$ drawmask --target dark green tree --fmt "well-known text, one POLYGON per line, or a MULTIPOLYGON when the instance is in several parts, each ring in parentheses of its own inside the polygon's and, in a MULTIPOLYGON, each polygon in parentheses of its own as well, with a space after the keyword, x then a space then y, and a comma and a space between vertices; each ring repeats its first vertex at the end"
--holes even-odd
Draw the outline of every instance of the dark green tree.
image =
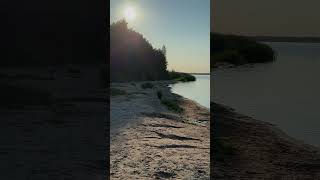
POLYGON ((125 20, 121 20, 110 25, 110 75, 111 81, 133 81, 156 80, 162 80, 168 78, 166 54, 166 49, 164 45, 161 49, 153 48, 149 41, 144 38, 141 34, 133 30, 128 28, 128 24, 125 20))

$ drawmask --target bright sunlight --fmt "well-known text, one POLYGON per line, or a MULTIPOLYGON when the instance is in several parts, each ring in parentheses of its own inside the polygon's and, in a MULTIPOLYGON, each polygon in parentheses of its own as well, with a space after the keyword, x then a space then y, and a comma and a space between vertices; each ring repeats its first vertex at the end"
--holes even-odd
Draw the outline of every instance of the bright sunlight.
POLYGON ((127 21, 131 21, 135 19, 137 14, 136 13, 135 9, 132 7, 127 7, 124 12, 125 18, 127 21))

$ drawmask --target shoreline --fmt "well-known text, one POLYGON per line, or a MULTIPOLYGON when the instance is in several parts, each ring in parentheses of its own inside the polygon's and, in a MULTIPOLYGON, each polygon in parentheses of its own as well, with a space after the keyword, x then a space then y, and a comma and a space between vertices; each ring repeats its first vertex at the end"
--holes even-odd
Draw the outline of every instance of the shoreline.
POLYGON ((185 97, 181 95, 174 93, 170 92, 174 95, 178 97, 177 98, 183 99, 186 100, 191 101, 198 106, 207 110, 210 111, 210 108, 206 107, 207 106, 202 105, 196 101, 185 97))
POLYGON ((2 112, 1 123, 2 130, 1 139, 1 152, 0 157, 3 162, 8 162, 2 168, 4 175, 2 179, 62 179, 93 180, 105 178, 105 155, 106 151, 105 140, 106 105, 107 99, 105 90, 99 80, 100 68, 74 65, 75 66, 45 67, 26 68, 22 67, 11 67, 1 68, 2 93, 1 114, 2 112), (85 88, 83 84, 88 84, 85 88))
POLYGON ((320 149, 311 145, 306 144, 291 137, 275 125, 270 123, 254 119, 250 117, 237 113, 234 109, 220 104, 213 103, 211 111, 214 121, 213 138, 214 149, 214 169, 215 173, 213 173, 215 179, 228 179, 241 178, 248 179, 253 178, 276 179, 294 179, 298 178, 303 179, 316 179, 320 177, 320 149))
POLYGON ((195 102, 177 94, 171 93, 169 85, 174 81, 155 81, 151 82, 155 87, 148 89, 143 89, 140 87, 143 82, 117 83, 110 86, 116 88, 126 91, 126 95, 122 96, 111 96, 111 129, 117 125, 114 121, 123 121, 129 124, 123 128, 120 128, 117 133, 113 134, 110 150, 111 154, 111 179, 133 179, 138 178, 142 179, 159 178, 187 178, 192 177, 196 179, 209 179, 210 175, 210 114, 209 109, 201 106, 195 102), (177 101, 180 107, 185 110, 181 113, 177 113, 169 110, 161 103, 156 94, 161 90, 163 98, 177 101), (130 117, 120 113, 131 113, 130 117), (112 118, 117 117, 118 119, 112 118))

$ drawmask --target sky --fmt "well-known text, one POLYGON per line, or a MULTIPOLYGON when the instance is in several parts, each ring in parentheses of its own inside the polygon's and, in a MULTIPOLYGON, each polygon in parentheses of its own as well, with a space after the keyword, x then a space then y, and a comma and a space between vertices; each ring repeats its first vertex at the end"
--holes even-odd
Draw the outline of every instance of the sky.
POLYGON ((160 48, 164 45, 166 46, 167 52, 168 69, 181 72, 196 73, 206 73, 210 72, 210 0, 110 0, 110 23, 117 21, 124 18, 125 10, 130 7, 135 10, 136 18, 132 20, 128 19, 128 26, 141 34, 156 48, 160 48))
POLYGON ((231 34, 254 35, 279 36, 320 36, 320 25, 319 21, 320 13, 319 9, 320 5, 320 0, 308 0, 304 1, 298 0, 213 0, 211 6, 212 11, 211 26, 211 30, 217 32, 222 32, 231 34))

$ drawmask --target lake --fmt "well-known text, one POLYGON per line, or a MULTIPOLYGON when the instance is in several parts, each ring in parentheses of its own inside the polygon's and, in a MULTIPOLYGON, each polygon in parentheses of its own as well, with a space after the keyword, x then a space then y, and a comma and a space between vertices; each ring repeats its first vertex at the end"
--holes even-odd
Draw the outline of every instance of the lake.
POLYGON ((196 81, 192 82, 187 82, 183 83, 183 82, 170 85, 171 87, 172 92, 180 95, 191 100, 193 100, 205 107, 210 108, 210 75, 193 75, 196 77, 196 81))
POLYGON ((211 73, 212 81, 212 90, 211 99, 215 102, 223 104, 232 107, 238 112, 255 118, 264 121, 270 122, 276 125, 290 136, 316 146, 320 147, 320 115, 319 111, 320 89, 320 44, 314 43, 282 43, 268 43, 278 54, 277 60, 273 63, 263 64, 226 69, 219 69, 211 73))

